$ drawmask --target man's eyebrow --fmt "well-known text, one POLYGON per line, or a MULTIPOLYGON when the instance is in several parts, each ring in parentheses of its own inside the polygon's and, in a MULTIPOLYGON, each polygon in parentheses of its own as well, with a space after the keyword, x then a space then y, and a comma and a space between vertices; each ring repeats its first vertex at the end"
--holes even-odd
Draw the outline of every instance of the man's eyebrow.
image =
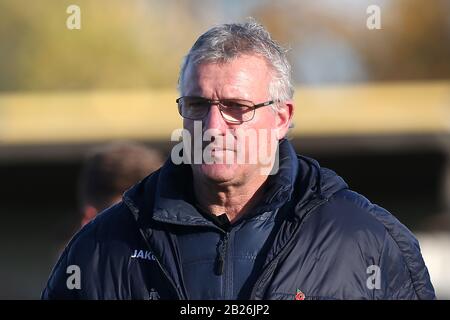
MULTIPOLYGON (((219 100, 239 100, 250 101, 249 99, 238 97, 232 96, 230 97, 219 97, 219 100)), ((197 95, 191 94, 189 95, 185 95, 187 96, 196 98, 200 98, 210 100, 216 100, 218 99, 213 99, 209 97, 201 96, 203 95, 197 95)))
POLYGON ((240 97, 229 97, 225 98, 221 98, 221 99, 226 100, 243 100, 248 101, 250 100, 240 97))
MULTIPOLYGON (((238 100, 251 101, 248 99, 236 96, 223 96, 225 97, 220 97, 217 99, 224 100, 238 100)), ((210 99, 209 97, 208 99, 210 99)))

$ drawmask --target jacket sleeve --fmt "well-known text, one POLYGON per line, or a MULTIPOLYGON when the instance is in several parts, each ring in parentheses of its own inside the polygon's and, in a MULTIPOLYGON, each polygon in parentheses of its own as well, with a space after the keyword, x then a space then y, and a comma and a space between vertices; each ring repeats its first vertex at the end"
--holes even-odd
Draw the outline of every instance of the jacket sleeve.
POLYGON ((48 300, 53 299, 57 300, 74 299, 86 299, 96 297, 93 293, 95 286, 90 284, 88 277, 94 273, 93 265, 96 260, 94 255, 96 242, 95 237, 95 230, 92 222, 85 226, 71 239, 58 260, 51 273, 46 286, 42 293, 41 298, 48 300))
POLYGON ((407 300, 411 299, 415 300, 436 299, 434 289, 426 266, 421 253, 419 243, 413 234, 393 216, 383 209, 377 206, 377 216, 385 226, 386 232, 380 258, 379 267, 380 277, 378 290, 374 290, 374 299, 396 299, 407 300))
POLYGON ((54 267, 48 280, 47 284, 42 293, 41 299, 46 300, 57 300, 74 299, 76 298, 73 291, 68 289, 67 282, 69 276, 71 275, 67 273, 68 262, 67 264, 69 249, 69 247, 67 247, 61 255, 57 263, 54 267))

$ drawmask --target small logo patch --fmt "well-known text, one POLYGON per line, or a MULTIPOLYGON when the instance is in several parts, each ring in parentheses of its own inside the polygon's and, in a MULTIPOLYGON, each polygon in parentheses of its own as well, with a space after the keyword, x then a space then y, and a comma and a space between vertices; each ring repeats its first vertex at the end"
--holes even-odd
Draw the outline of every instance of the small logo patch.
POLYGON ((295 300, 305 300, 305 294, 299 289, 296 290, 295 300))
POLYGON ((149 294, 149 300, 159 300, 160 298, 160 297, 157 291, 153 288, 151 288, 151 290, 149 294))

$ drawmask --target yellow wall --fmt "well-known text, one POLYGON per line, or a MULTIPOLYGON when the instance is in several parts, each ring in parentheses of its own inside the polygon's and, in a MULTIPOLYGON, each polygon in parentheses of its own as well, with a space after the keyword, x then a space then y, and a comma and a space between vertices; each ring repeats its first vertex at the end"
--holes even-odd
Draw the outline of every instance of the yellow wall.
MULTIPOLYGON (((169 140, 172 130, 181 127, 182 122, 178 114, 175 101, 178 93, 174 90, 150 90, 146 91, 115 91, 27 93, 12 93, 0 94, 0 144, 26 144, 86 142, 111 139, 144 139, 169 140)), ((292 132, 293 136, 349 135, 411 133, 450 133, 450 82, 405 82, 332 87, 297 87, 295 98, 296 108, 294 118, 295 127, 292 132)))

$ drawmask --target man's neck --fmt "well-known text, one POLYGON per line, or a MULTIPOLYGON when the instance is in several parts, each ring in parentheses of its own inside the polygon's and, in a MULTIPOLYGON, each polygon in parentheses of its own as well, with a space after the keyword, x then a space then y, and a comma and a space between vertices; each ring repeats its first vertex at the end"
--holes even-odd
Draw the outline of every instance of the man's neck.
POLYGON ((209 180, 194 177, 193 181, 194 185, 194 193, 198 206, 204 211, 217 216, 225 213, 231 223, 236 221, 250 211, 258 203, 262 196, 264 191, 264 183, 267 179, 267 176, 258 175, 259 176, 251 180, 251 183, 235 185, 221 185, 209 180))

